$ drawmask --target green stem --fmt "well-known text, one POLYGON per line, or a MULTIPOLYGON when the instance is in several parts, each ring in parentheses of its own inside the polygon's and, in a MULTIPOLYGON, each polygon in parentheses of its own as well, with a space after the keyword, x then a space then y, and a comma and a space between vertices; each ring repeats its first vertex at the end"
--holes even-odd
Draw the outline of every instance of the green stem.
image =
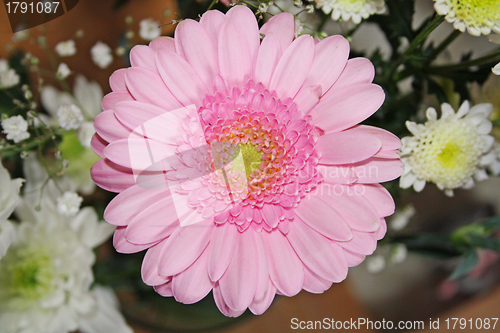
POLYGON ((500 51, 499 51, 476 59, 452 65, 435 66, 428 68, 429 73, 438 72, 445 72, 463 70, 467 69, 474 66, 480 66, 489 64, 493 64, 500 61, 500 51))
POLYGON ((492 123, 494 127, 499 126, 500 126, 500 118, 497 119, 493 121, 492 122, 492 123))
POLYGON ((53 134, 49 133, 42 137, 38 137, 34 140, 32 141, 19 146, 18 145, 14 145, 3 147, 0 151, 0 157, 3 158, 10 157, 15 155, 22 151, 29 150, 41 146, 52 138, 53 134))
POLYGON ((445 49, 460 35, 462 34, 462 32, 458 30, 454 30, 432 53, 430 57, 430 59, 434 59, 445 49))
POLYGON ((431 32, 435 30, 444 20, 444 16, 436 15, 419 34, 418 34, 405 51, 396 61, 392 66, 387 78, 391 79, 395 73, 398 67, 405 62, 412 53, 424 42, 431 32))
POLYGON ((213 0, 207 9, 207 11, 212 9, 213 7, 219 0, 213 0))

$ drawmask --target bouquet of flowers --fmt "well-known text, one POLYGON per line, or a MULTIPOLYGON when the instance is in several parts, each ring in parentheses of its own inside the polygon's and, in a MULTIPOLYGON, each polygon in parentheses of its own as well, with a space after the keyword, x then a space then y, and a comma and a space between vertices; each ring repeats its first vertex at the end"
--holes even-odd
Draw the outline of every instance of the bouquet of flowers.
POLYGON ((443 234, 405 230, 408 220, 419 212, 402 197, 434 185, 446 196, 472 189, 476 183, 500 175, 500 98, 500 1, 404 0, 261 0, 181 1, 166 10, 163 22, 141 17, 137 34, 131 16, 123 17, 128 27, 113 46, 94 39, 89 54, 96 72, 116 67, 105 87, 65 63, 76 54, 85 32, 77 29, 72 40, 56 41, 41 27, 15 33, 0 64, 1 159, 0 180, 0 325, 5 332, 132 332, 121 313, 112 287, 121 291, 125 285, 136 299, 148 300, 154 292, 185 304, 198 303, 211 294, 219 311, 227 317, 238 317, 248 310, 258 316, 266 311, 277 295, 292 296, 303 290, 319 294, 347 278, 349 268, 365 262, 372 273, 405 260, 407 250, 447 258, 460 258, 450 275, 454 280, 465 276, 478 264, 483 250, 500 252, 498 210, 471 223, 452 226, 443 234), (178 13, 173 36, 161 36, 162 24, 171 13, 178 13), (27 44, 42 51, 47 62, 23 49, 27 44), (113 249, 106 245, 112 234, 113 249), (471 51, 469 44, 482 45, 471 51))

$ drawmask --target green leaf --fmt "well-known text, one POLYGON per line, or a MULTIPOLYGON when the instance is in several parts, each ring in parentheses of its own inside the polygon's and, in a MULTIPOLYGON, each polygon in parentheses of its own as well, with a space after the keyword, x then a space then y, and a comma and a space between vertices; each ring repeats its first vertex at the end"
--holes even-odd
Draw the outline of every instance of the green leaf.
POLYGON ((500 253, 500 239, 496 237, 483 237, 475 235, 470 235, 469 238, 469 246, 472 247, 478 248, 489 249, 497 252, 500 253))
POLYGON ((455 269, 449 277, 449 279, 456 279, 466 274, 473 269, 478 262, 479 260, 478 256, 475 250, 469 250, 465 255, 463 260, 455 269))
POLYGON ((438 259, 449 259, 456 258, 464 253, 455 248, 448 235, 418 234, 414 235, 399 235, 388 240, 392 243, 401 243, 405 244, 408 250, 419 254, 429 256, 438 259))

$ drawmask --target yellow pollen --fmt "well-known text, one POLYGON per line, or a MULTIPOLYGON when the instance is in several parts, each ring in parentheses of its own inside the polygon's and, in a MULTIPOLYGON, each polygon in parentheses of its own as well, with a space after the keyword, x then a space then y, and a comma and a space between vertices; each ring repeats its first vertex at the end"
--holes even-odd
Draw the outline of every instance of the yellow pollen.
POLYGON ((250 143, 240 144, 242 143, 238 144, 239 151, 235 152, 235 156, 233 156, 232 167, 233 171, 244 171, 246 175, 247 179, 249 179, 251 174, 260 168, 262 161, 262 152, 258 151, 256 147, 250 143), (236 157, 241 153, 242 159, 236 157))

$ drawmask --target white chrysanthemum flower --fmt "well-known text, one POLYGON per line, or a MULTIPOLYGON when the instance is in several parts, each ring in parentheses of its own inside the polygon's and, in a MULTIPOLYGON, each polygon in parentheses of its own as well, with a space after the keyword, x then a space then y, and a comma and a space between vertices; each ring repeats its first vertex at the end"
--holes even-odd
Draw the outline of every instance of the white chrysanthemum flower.
POLYGON ((60 42, 55 46, 55 50, 59 56, 64 57, 72 56, 72 55, 76 54, 76 46, 74 41, 73 40, 70 40, 66 41, 60 42))
POLYGON ((439 15, 445 15, 446 20, 451 23, 453 23, 454 28, 463 32, 467 29, 470 34, 476 36, 490 34, 492 30, 500 34, 500 1, 496 0, 435 0, 434 8, 439 15))
POLYGON ((83 198, 78 195, 76 192, 66 191, 61 197, 57 198, 57 208, 59 213, 65 216, 75 216, 79 212, 82 201, 83 203, 83 198))
POLYGON ((392 230, 398 231, 404 229, 408 224, 410 219, 415 215, 416 211, 416 210, 414 206, 410 204, 401 209, 396 209, 396 210, 392 217, 391 218, 390 216, 389 225, 392 230))
POLYGON ((380 14, 385 12, 385 5, 384 0, 316 0, 316 6, 322 9, 325 14, 331 14, 332 20, 337 20, 342 19, 343 21, 347 21, 351 19, 354 23, 358 24, 363 20, 374 14, 380 14))
POLYGON ((159 22, 156 21, 151 18, 147 18, 149 19, 145 19, 141 20, 139 24, 140 28, 139 33, 140 37, 146 40, 150 41, 160 36, 161 34, 161 28, 159 22))
POLYGON ((15 227, 15 238, 5 255, 0 261, 0 319, 3 333, 31 332, 44 333, 80 331, 90 333, 104 333, 108 327, 98 327, 103 320, 98 312, 112 313, 117 320, 114 332, 131 332, 114 305, 102 301, 102 296, 89 289, 93 280, 92 267, 95 261, 94 247, 98 246, 112 234, 113 228, 103 221, 99 221, 93 208, 87 207, 83 209, 73 218, 65 217, 57 212, 53 198, 48 195, 56 189, 51 180, 47 187, 52 187, 42 196, 41 211, 35 211, 33 200, 23 200, 16 213, 22 222, 15 227))
POLYGON ((57 118, 59 123, 61 127, 67 130, 78 129, 84 121, 83 113, 81 109, 77 106, 73 104, 67 105, 60 106, 57 112, 57 118))
POLYGON ((0 89, 4 88, 8 88, 12 87, 16 85, 20 82, 20 76, 16 73, 14 69, 9 69, 3 72, 0 72, 0 89))
POLYGON ((9 173, 0 162, 0 239, 0 258, 4 256, 13 239, 14 233, 13 225, 7 220, 17 205, 19 197, 19 191, 23 181, 22 179, 17 179, 11 180, 9 173))
POLYGON ((478 181, 488 178, 485 169, 495 160, 495 155, 492 149, 495 139, 489 135, 492 129, 492 124, 488 119, 494 106, 487 103, 475 105, 471 109, 467 100, 462 105, 456 113, 449 104, 441 104, 442 114, 441 118, 437 120, 437 111, 433 108, 429 108, 426 113, 428 121, 424 124, 417 124, 413 122, 407 121, 407 128, 414 136, 402 138, 403 145, 401 149, 402 159, 405 164, 405 170, 400 179, 400 186, 407 189, 411 186, 419 193, 425 186, 426 182, 433 182, 449 196, 453 196, 453 189, 460 188, 470 188, 474 186, 474 178, 478 181))
MULTIPOLYGON (((491 35, 489 38, 490 41, 497 44, 500 44, 500 35, 496 34, 497 35, 491 35)), ((496 66, 492 68, 492 72, 496 75, 500 75, 500 61, 496 66)))
POLYGON ((1 123, 3 129, 3 133, 5 133, 8 140, 13 140, 16 144, 30 137, 30 133, 27 131, 28 127, 28 122, 20 115, 16 115, 18 116, 13 116, 9 118, 2 120, 1 123))
POLYGON ((0 73, 6 72, 10 67, 7 60, 3 59, 0 58, 0 73))
POLYGON ((91 146, 91 142, 92 138, 95 133, 95 129, 93 123, 94 122, 88 121, 83 123, 80 127, 77 132, 77 135, 82 146, 86 148, 90 148, 91 146))
POLYGON ((113 59, 112 51, 111 49, 108 45, 104 43, 99 41, 91 48, 91 57, 94 63, 101 68, 105 68, 107 67, 112 63, 113 59))
POLYGON ((60 63, 57 70, 56 75, 57 78, 62 80, 63 79, 67 78, 71 73, 71 71, 67 65, 68 64, 62 63, 60 63))

